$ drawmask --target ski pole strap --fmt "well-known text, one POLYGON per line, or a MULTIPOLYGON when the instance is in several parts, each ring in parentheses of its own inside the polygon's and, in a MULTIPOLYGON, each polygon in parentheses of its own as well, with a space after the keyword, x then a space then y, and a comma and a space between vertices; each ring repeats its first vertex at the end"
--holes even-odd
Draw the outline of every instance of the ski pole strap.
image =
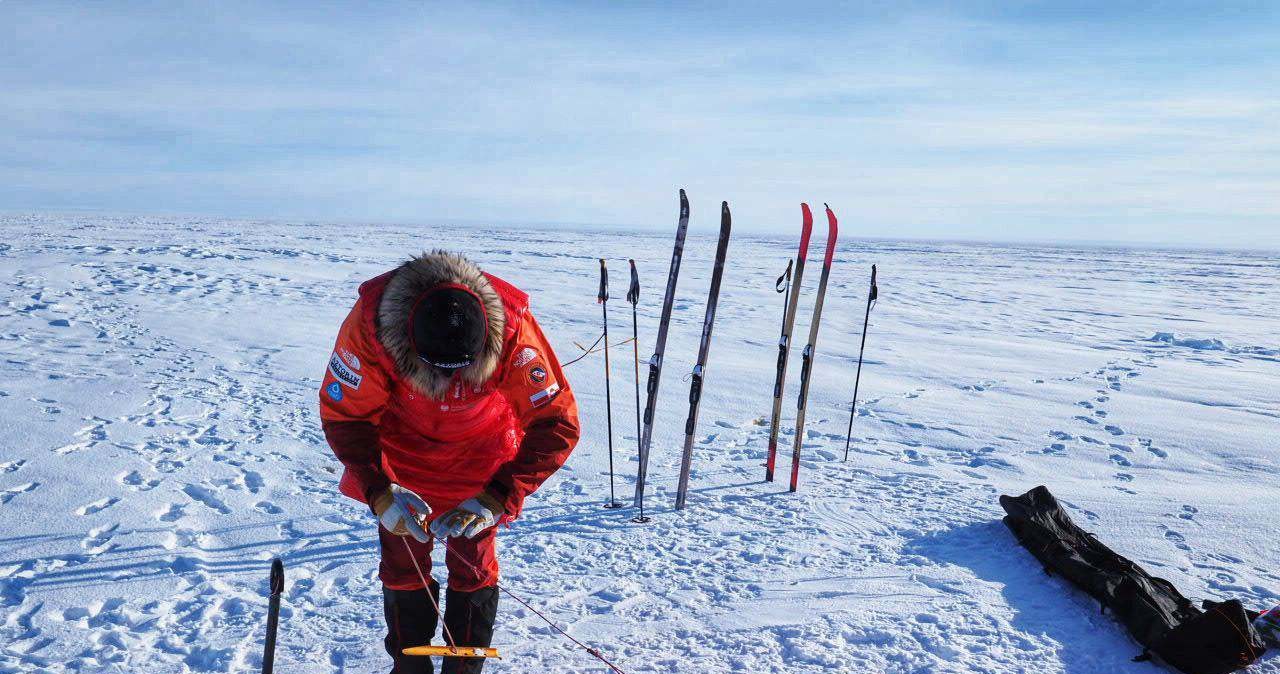
POLYGON ((597 299, 598 303, 604 303, 609 299, 608 286, 608 274, 606 264, 606 260, 600 257, 600 282, 597 299))
POLYGON ((630 285, 626 299, 634 307, 638 302, 640 290, 638 275, 634 259, 629 259, 630 269, 630 285))
POLYGON ((789 286, 792 276, 792 272, 794 261, 790 259, 788 259, 787 267, 783 274, 778 278, 775 285, 775 289, 777 293, 784 293, 789 286))

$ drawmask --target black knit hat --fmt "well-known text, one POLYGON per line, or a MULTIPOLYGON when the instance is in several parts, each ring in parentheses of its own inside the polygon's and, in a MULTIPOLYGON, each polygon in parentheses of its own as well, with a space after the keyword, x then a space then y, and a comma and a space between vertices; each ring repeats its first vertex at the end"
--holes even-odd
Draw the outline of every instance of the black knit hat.
POLYGON ((429 365, 444 370, 457 370, 471 365, 484 347, 487 335, 487 318, 480 298, 473 292, 459 284, 445 284, 427 291, 418 299, 411 314, 410 329, 414 346, 420 359, 429 365))

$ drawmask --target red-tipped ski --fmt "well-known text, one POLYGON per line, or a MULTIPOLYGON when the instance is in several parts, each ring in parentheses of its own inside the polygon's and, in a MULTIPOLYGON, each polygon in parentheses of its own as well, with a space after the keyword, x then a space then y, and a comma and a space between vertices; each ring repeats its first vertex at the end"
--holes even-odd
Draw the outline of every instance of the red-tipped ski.
POLYGON ((838 224, 836 216, 829 206, 825 205, 828 222, 828 233, 825 256, 818 289, 813 316, 810 325, 809 339, 802 354, 802 367, 799 396, 797 402, 797 416, 791 470, 790 491, 795 492, 797 488, 808 392, 825 294, 835 251, 838 231, 838 224))
POLYGON ((773 391, 773 401, 766 471, 766 481, 773 481, 775 469, 778 439, 786 371, 789 357, 789 347, 794 325, 813 222, 811 210, 807 203, 802 203, 802 229, 789 300, 784 311, 784 318, 780 338, 775 383, 773 391))

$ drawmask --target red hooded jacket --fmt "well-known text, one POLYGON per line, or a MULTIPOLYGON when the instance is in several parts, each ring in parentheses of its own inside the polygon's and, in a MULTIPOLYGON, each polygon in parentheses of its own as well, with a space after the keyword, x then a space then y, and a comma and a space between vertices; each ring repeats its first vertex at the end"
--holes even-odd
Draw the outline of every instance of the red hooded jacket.
POLYGON ((501 502, 508 518, 517 516, 525 499, 565 462, 580 436, 575 400, 553 352, 528 308, 528 295, 498 278, 484 273, 462 257, 438 251, 415 259, 360 286, 359 298, 341 328, 320 390, 320 412, 327 441, 345 469, 339 486, 344 494, 366 503, 393 482, 417 492, 439 514, 484 490, 501 502), (443 283, 463 284, 481 298, 489 325, 484 350, 471 365, 449 376, 420 362, 409 335, 409 313, 425 291, 443 283))

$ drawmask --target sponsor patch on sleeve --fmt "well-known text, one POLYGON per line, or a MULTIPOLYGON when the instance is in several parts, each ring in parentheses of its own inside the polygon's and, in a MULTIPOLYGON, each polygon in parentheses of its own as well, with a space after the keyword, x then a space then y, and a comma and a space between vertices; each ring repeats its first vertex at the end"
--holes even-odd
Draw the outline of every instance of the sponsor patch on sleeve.
POLYGON ((346 364, 336 351, 332 355, 329 364, 329 370, 336 380, 342 384, 350 388, 355 389, 359 388, 363 377, 346 364))
POLYGON ((336 402, 340 402, 344 396, 341 386, 337 381, 329 383, 325 390, 331 399, 336 402))
POLYGON ((560 387, 558 383, 553 382, 550 386, 536 392, 530 396, 530 402, 534 408, 541 407, 551 402, 560 391, 560 387))
POLYGON ((528 369, 528 376, 531 382, 535 384, 541 384, 545 382, 547 378, 547 372, 545 368, 540 365, 534 365, 528 369))
POLYGON ((529 347, 525 347, 517 353, 512 362, 513 367, 519 368, 524 366, 535 360, 539 355, 536 349, 529 347))

